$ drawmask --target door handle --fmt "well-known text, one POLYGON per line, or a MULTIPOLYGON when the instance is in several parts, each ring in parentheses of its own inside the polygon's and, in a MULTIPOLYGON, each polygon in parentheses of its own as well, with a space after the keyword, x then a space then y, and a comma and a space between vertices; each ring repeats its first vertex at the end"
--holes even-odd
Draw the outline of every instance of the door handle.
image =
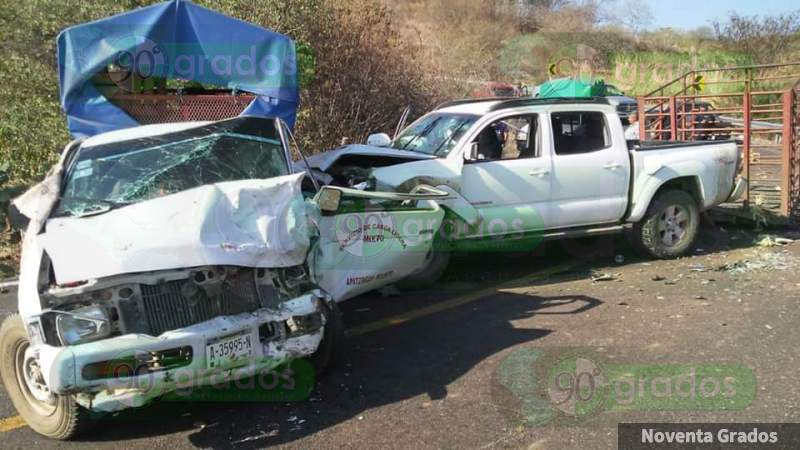
POLYGON ((602 166, 604 169, 611 170, 615 170, 621 167, 621 164, 614 162, 613 163, 609 163, 602 166))
POLYGON ((543 169, 537 169, 529 172, 527 173, 531 176, 543 177, 549 174, 549 170, 543 169))

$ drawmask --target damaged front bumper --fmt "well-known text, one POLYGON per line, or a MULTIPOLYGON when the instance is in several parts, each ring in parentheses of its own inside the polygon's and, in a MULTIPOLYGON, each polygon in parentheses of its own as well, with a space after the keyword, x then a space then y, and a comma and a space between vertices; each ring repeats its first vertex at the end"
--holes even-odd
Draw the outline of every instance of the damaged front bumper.
POLYGON ((309 356, 315 352, 322 341, 325 319, 322 313, 322 303, 331 299, 321 291, 316 290, 283 303, 277 308, 261 308, 251 312, 218 317, 186 327, 165 332, 156 337, 142 334, 128 334, 83 344, 61 347, 42 344, 32 346, 29 351, 36 353, 51 392, 57 394, 73 394, 81 406, 96 411, 114 411, 143 405, 152 399, 179 389, 222 383, 251 376, 271 369, 290 359, 309 356))

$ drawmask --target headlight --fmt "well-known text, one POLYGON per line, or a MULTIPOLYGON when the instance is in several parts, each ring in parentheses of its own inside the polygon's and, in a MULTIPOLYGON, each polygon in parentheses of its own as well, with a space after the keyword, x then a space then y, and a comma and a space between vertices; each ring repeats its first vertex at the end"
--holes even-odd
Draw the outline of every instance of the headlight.
POLYGON ((56 319, 56 329, 59 337, 64 345, 72 345, 101 339, 109 336, 111 331, 110 320, 104 309, 96 306, 91 306, 77 309, 67 312, 60 312, 56 319))

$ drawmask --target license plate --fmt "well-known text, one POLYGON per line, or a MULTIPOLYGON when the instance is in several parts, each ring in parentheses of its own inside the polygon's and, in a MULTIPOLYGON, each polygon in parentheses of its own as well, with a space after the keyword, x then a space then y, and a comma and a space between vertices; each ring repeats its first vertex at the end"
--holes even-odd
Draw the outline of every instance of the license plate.
POLYGON ((206 350, 206 356, 207 368, 228 368, 246 364, 253 356, 252 334, 248 333, 243 333, 219 338, 212 342, 207 343, 206 350))

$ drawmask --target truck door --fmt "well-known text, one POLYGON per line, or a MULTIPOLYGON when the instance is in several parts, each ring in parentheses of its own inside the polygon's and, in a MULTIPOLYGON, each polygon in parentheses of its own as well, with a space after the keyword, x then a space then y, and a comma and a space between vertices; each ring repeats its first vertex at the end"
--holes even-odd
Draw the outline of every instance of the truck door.
POLYGON ((432 248, 434 235, 439 230, 445 213, 434 200, 449 196, 446 192, 423 188, 427 192, 418 192, 409 194, 370 192, 327 186, 324 189, 341 191, 341 199, 335 212, 322 209, 316 220, 320 235, 309 256, 309 265, 315 282, 338 302, 400 280, 423 266, 432 248))
POLYGON ((483 237, 519 233, 525 231, 540 230, 549 226, 548 208, 551 186, 551 160, 549 152, 542 150, 542 125, 539 114, 526 114, 506 117, 496 121, 483 128, 474 140, 478 147, 477 159, 466 161, 462 170, 462 196, 478 209, 483 219, 478 227, 469 231, 470 235, 483 237))
MULTIPOLYGON (((611 127, 604 113, 599 111, 566 111, 550 113, 550 122, 552 130, 553 168, 550 217, 552 225, 558 228, 615 222, 622 217, 626 208, 629 177, 629 162, 626 142, 612 142, 611 127)), ((617 120, 616 126, 622 127, 617 120)))

